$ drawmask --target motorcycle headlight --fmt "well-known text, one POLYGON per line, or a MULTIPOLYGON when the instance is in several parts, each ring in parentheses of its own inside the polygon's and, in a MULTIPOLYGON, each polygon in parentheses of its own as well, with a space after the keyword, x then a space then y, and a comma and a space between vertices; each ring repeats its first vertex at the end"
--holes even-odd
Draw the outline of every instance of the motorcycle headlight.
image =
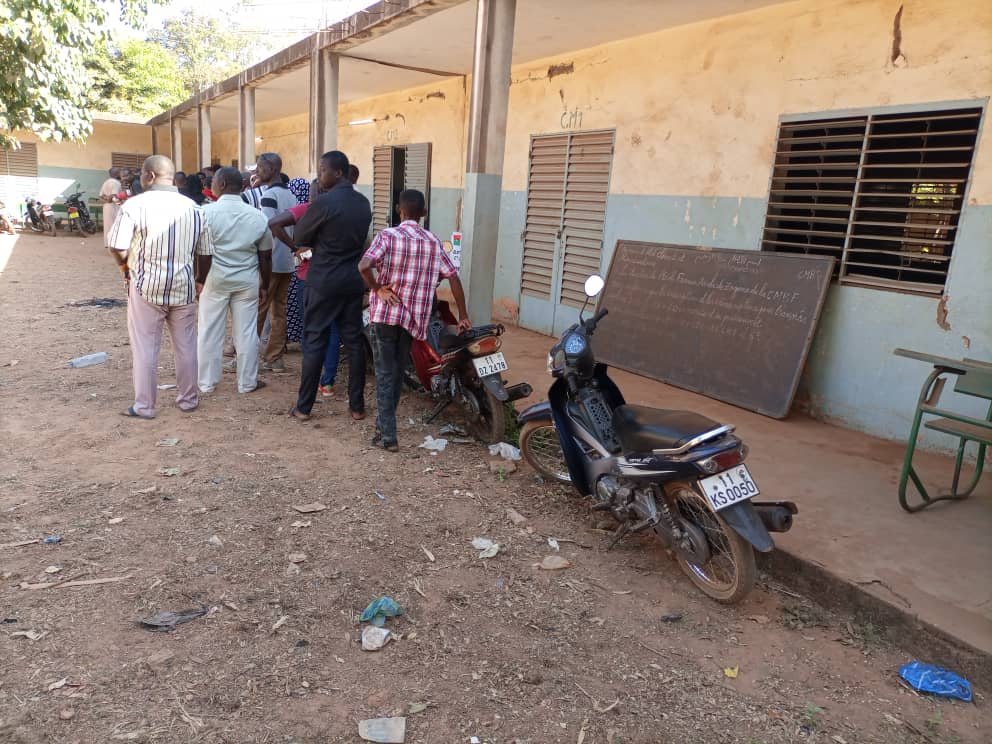
POLYGON ((586 347, 586 341, 580 334, 575 333, 571 334, 565 339, 564 348, 565 353, 571 356, 576 356, 582 353, 586 347))
POLYGON ((550 375, 553 370, 553 358, 550 352, 547 356, 546 370, 550 375))

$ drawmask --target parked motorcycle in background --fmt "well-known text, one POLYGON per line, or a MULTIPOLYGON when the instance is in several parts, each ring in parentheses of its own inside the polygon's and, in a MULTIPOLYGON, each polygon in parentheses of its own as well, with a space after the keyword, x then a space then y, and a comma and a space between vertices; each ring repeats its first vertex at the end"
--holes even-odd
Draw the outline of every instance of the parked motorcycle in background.
POLYGON ((24 224, 34 232, 47 233, 54 237, 56 236, 56 223, 53 210, 51 205, 43 204, 32 197, 28 197, 25 201, 25 205, 24 224))
MULTIPOLYGON (((456 332, 457 322, 447 302, 435 298, 428 336, 425 340, 414 340, 411 347, 410 363, 404 376, 407 386, 432 396, 436 406, 424 417, 425 423, 431 422, 452 403, 457 403, 464 415, 469 433, 484 443, 497 443, 503 439, 506 427, 505 404, 529 396, 533 389, 526 382, 506 387, 501 374, 509 368, 500 350, 503 325, 487 325, 475 327, 461 333, 456 332)), ((366 335, 369 331, 369 308, 364 308, 363 319, 366 335)))
POLYGON ((545 477, 569 484, 593 500, 593 510, 610 511, 620 524, 610 548, 626 535, 650 529, 675 556, 682 571, 706 594, 723 603, 739 602, 752 590, 756 575, 755 550, 769 552, 774 546, 769 532, 787 532, 798 509, 790 502, 753 502, 760 490, 744 463, 748 449, 731 427, 689 411, 663 410, 626 404, 621 392, 608 375, 606 365, 595 361, 590 339, 608 311, 604 308, 587 320, 582 317, 589 300, 603 291, 604 279, 594 274, 585 281, 587 300, 579 314, 579 322, 566 330, 549 354, 548 369, 554 378, 546 401, 530 407, 520 415, 522 457, 545 477))
POLYGON ((84 192, 77 192, 64 199, 68 214, 68 231, 71 233, 78 230, 85 235, 93 235, 98 231, 98 227, 92 218, 90 211, 82 197, 84 192))

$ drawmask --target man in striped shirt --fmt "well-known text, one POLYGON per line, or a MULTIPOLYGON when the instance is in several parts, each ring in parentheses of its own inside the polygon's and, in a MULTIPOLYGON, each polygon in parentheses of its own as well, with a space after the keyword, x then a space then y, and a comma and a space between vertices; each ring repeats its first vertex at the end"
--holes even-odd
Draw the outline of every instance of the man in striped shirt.
POLYGON ((155 417, 158 362, 163 326, 168 323, 174 351, 179 408, 187 413, 198 407, 197 370, 197 312, 193 264, 197 246, 204 240, 200 209, 173 185, 175 167, 169 157, 154 155, 145 160, 141 174, 144 191, 123 204, 109 235, 108 246, 128 284, 128 327, 133 360, 134 402, 122 415, 149 419, 155 417))

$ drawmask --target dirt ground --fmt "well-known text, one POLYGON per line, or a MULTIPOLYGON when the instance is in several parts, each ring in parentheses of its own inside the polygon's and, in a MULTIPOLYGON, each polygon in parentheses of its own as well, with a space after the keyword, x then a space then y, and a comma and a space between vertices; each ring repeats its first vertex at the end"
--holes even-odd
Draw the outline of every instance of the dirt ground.
MULTIPOLYGON (((436 457, 416 446, 441 426, 419 424, 428 403, 408 395, 400 407, 402 451, 397 456, 370 449, 371 419, 354 424, 339 397, 318 405, 313 422, 302 425, 286 417, 298 382, 299 354, 288 355, 289 373, 269 376, 267 390, 238 396, 231 374, 194 414, 182 414, 163 390, 158 418, 148 423, 118 416, 132 401, 125 309, 71 306, 77 300, 124 297, 120 280, 98 238, 0 237, 0 669, 0 742, 358 742, 358 720, 406 714, 408 742, 442 744, 478 740, 489 744, 763 742, 979 743, 992 740, 987 697, 970 706, 916 695, 898 682, 897 668, 908 660, 881 628, 824 612, 814 602, 765 581, 740 607, 724 608, 702 597, 649 537, 628 539, 607 553, 609 533, 594 528, 601 519, 565 490, 541 483, 525 465, 504 478, 490 472, 488 451, 476 444, 452 444, 436 457), (397 637, 378 653, 361 650, 358 616, 369 602, 385 594, 400 602, 405 615, 387 622, 397 637), (201 607, 210 612, 169 632, 149 632, 137 622, 157 612, 201 607), (550 573, 532 567, 551 552, 550 535, 573 567, 550 573), (77 370, 66 366, 68 358, 95 351, 109 352, 108 364, 77 370), (481 560, 469 541, 481 535, 501 544, 498 556, 481 560), (22 588, 26 585, 107 578, 120 581, 72 587, 22 588), (304 516, 292 506, 319 501, 328 509, 304 516), (59 535, 59 544, 5 545, 59 535), (507 520, 507 506, 528 518, 520 527, 507 520)), ((159 383, 174 382, 171 349, 164 343, 159 383)))

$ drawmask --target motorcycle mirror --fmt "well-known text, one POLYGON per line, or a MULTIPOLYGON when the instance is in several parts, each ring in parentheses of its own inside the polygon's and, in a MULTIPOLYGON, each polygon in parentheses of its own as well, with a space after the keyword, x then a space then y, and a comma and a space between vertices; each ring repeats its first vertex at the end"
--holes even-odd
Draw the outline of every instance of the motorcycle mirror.
POLYGON ((605 281, 601 275, 593 274, 586 279, 584 286, 584 291, 587 297, 592 298, 597 296, 603 289, 605 285, 605 281))

